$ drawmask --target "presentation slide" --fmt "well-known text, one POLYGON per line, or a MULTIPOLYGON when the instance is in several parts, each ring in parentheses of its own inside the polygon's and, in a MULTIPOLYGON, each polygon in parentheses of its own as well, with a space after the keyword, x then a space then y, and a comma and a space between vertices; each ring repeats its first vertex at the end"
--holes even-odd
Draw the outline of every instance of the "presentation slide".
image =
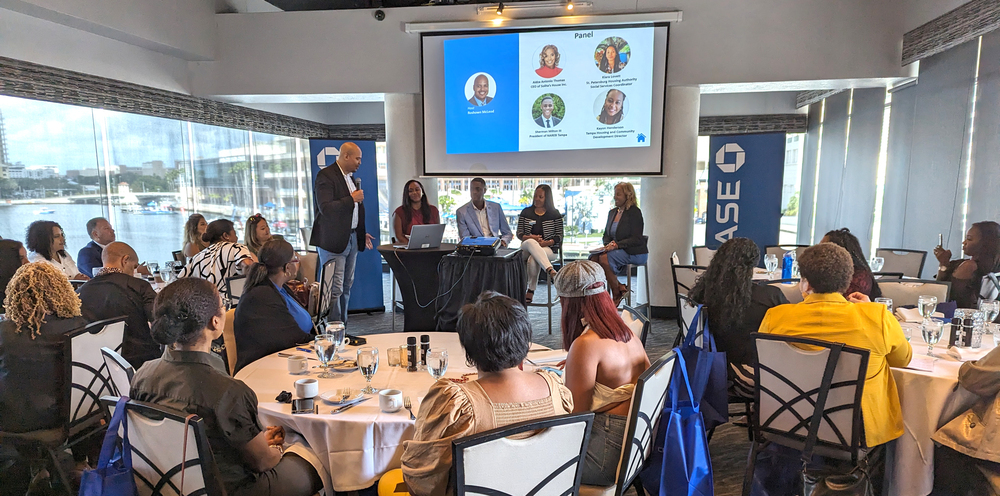
POLYGON ((653 117, 654 59, 654 28, 650 27, 586 28, 452 38, 443 41, 443 60, 446 154, 470 154, 645 147, 650 147, 653 117))

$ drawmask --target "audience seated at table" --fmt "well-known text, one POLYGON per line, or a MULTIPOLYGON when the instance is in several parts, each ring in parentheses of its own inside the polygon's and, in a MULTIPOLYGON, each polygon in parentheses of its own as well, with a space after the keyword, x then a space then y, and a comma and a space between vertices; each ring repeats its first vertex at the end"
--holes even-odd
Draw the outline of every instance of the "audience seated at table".
POLYGON ((1000 412, 1000 348, 995 348, 979 360, 964 363, 959 370, 958 381, 962 388, 978 396, 978 401, 967 410, 944 425, 931 437, 939 444, 934 451, 934 495, 947 496, 983 496, 1000 494, 1000 412))
POLYGON ((255 262, 256 258, 245 245, 239 244, 233 222, 225 219, 218 219, 210 223, 202 237, 203 241, 209 243, 209 247, 197 253, 184 267, 180 274, 180 278, 195 277, 208 280, 221 292, 226 290, 226 279, 243 275, 245 270, 255 262))
POLYGON ((527 303, 531 303, 537 285, 540 268, 544 268, 553 278, 557 273, 550 262, 557 261, 563 235, 563 215, 556 210, 550 186, 545 183, 536 187, 532 205, 523 209, 519 217, 516 235, 521 242, 520 248, 529 255, 526 259, 526 271, 528 288, 525 299, 527 303))
POLYGON ((208 224, 204 216, 196 213, 190 215, 185 224, 184 231, 182 252, 185 257, 190 258, 209 246, 209 244, 202 240, 202 235, 206 232, 208 224))
POLYGON ((494 292, 484 292, 475 303, 465 305, 459 314, 457 329, 468 362, 477 368, 478 379, 462 385, 445 379, 437 380, 420 403, 413 439, 405 442, 402 458, 402 473, 410 493, 416 496, 441 495, 449 493, 455 482, 448 479, 452 468, 452 441, 470 435, 519 422, 569 413, 574 408, 572 395, 555 375, 547 372, 527 372, 519 369, 527 354, 531 344, 532 331, 526 310, 519 302, 494 292))
POLYGON ((32 262, 45 262, 53 265, 61 270, 71 280, 87 280, 91 277, 80 272, 76 264, 65 248, 65 235, 60 225, 55 221, 33 221, 28 227, 26 239, 26 246, 29 251, 28 260, 32 262))
POLYGON ((632 395, 638 378, 650 365, 643 345, 622 320, 606 289, 607 283, 603 269, 596 263, 589 261, 577 261, 568 264, 560 270, 554 283, 561 298, 563 346, 568 353, 565 365, 564 379, 574 398, 574 413, 592 411, 596 414, 591 433, 582 475, 582 484, 608 486, 615 483, 632 395))
POLYGON ((885 467, 885 444, 903 435, 903 421, 896 385, 889 368, 906 366, 911 359, 912 349, 904 336, 898 321, 892 316, 884 305, 869 302, 867 297, 859 293, 851 294, 847 300, 842 293, 849 286, 854 273, 853 261, 847 250, 833 243, 821 243, 804 250, 797 260, 801 277, 800 288, 804 295, 804 301, 794 305, 780 305, 767 311, 758 332, 831 341, 869 350, 868 368, 861 404, 869 473, 876 495, 881 494, 885 467))
POLYGON ((80 272, 88 276, 93 277, 95 268, 102 268, 102 260, 101 255, 104 248, 109 244, 116 241, 116 235, 114 230, 106 218, 98 217, 89 220, 86 224, 86 231, 92 240, 78 251, 77 266, 80 272))
POLYGON ((104 248, 101 255, 103 267, 96 276, 79 288, 78 292, 81 302, 84 317, 90 322, 126 315, 126 325, 121 354, 134 368, 138 369, 146 361, 158 358, 162 355, 162 348, 150 335, 149 322, 153 320, 153 306, 156 294, 149 282, 132 275, 139 264, 135 251, 127 244, 120 242, 112 242, 104 248))
POLYGON ((834 243, 848 251, 851 256, 854 270, 850 284, 847 290, 843 292, 844 297, 857 292, 864 294, 873 300, 882 296, 881 291, 857 238, 852 234, 847 227, 827 232, 821 241, 834 243))
POLYGON ((211 353, 211 342, 222 335, 224 323, 224 311, 220 294, 212 284, 202 279, 189 278, 176 281, 165 287, 156 298, 154 321, 151 328, 153 339, 167 347, 162 357, 148 362, 136 372, 132 382, 130 397, 134 400, 148 402, 199 415, 204 419, 210 446, 224 486, 229 495, 273 495, 306 496, 314 494, 323 486, 321 478, 311 464, 298 455, 283 452, 284 430, 280 427, 262 427, 257 414, 258 400, 254 392, 241 381, 231 378, 226 372, 221 358, 211 353))
POLYGON ((235 312, 234 327, 237 350, 236 371, 264 356, 311 340, 312 320, 307 310, 292 295, 286 285, 298 272, 299 260, 294 248, 285 240, 271 240, 264 244, 258 253, 258 261, 252 265, 248 272, 245 289, 235 312))
POLYGON ((4 300, 6 296, 6 288, 17 269, 23 265, 29 263, 27 256, 27 252, 22 244, 16 240, 4 239, 0 241, 0 314, 5 313, 4 304, 4 300))
POLYGON ((754 367, 757 362, 756 346, 749 334, 757 331, 768 309, 788 302, 781 290, 773 286, 755 283, 752 279, 754 269, 760 257, 759 247, 751 240, 746 238, 733 238, 720 245, 705 272, 697 281, 689 295, 695 302, 705 305, 710 330, 720 351, 725 352, 729 366, 730 394, 752 399, 754 384, 754 367))
POLYGON ((987 276, 989 274, 1000 275, 1000 224, 992 221, 976 222, 970 227, 962 244, 963 252, 970 257, 951 260, 952 252, 940 246, 935 247, 934 254, 940 264, 936 277, 937 281, 951 281, 951 299, 957 302, 958 308, 977 308, 981 293, 987 299, 997 299, 997 290, 987 276))
POLYGON ((602 252, 590 256, 590 260, 599 263, 604 270, 615 303, 620 302, 630 288, 618 282, 617 275, 629 264, 645 264, 648 258, 647 241, 643 234, 644 228, 643 215, 637 204, 635 190, 631 183, 621 182, 614 187, 615 208, 609 212, 603 239, 604 247, 602 252))
POLYGON ((441 223, 438 209, 434 205, 430 205, 425 194, 422 184, 416 180, 409 180, 404 186, 402 204, 393 211, 393 231, 395 235, 396 242, 402 244, 408 243, 412 226, 419 225, 437 224, 441 223))
POLYGON ((81 316, 80 301, 64 273, 55 266, 47 263, 29 263, 18 268, 6 289, 6 319, 0 322, 0 432, 23 432, 60 427, 67 422, 58 406, 64 402, 58 399, 70 388, 70 377, 65 375, 64 348, 65 334, 88 324, 81 316))
POLYGON ((261 214, 257 213, 248 218, 245 225, 244 239, 246 247, 256 256, 259 250, 266 242, 271 240, 272 236, 268 222, 261 214))

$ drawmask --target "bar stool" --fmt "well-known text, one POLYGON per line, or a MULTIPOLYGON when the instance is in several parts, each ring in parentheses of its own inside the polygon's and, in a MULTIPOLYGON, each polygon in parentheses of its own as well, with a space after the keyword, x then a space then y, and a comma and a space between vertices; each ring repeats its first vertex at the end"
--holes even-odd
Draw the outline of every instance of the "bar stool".
MULTIPOLYGON (((553 279, 551 275, 546 272, 547 296, 546 302, 542 303, 541 302, 537 303, 533 302, 526 305, 528 306, 543 307, 547 307, 548 317, 548 333, 552 335, 552 309, 555 305, 560 304, 558 294, 553 299, 553 279)), ((558 252, 558 265, 561 269, 565 264, 561 245, 558 252)))
POLYGON ((648 262, 643 264, 626 264, 626 284, 630 289, 626 296, 627 305, 637 310, 639 310, 645 307, 646 313, 646 317, 650 319, 651 313, 651 298, 649 282, 649 275, 648 262), (634 267, 636 270, 636 277, 638 280, 638 268, 641 267, 645 269, 645 286, 647 301, 644 303, 639 305, 633 306, 632 302, 631 279, 632 281, 631 274, 634 267))

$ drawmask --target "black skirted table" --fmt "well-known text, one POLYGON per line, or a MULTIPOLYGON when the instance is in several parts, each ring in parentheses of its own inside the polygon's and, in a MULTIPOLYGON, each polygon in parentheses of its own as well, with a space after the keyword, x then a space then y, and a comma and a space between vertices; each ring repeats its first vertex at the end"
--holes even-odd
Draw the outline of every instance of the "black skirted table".
POLYGON ((455 250, 456 244, 443 244, 438 248, 411 250, 394 248, 391 244, 378 246, 378 251, 386 261, 398 284, 403 304, 404 324, 404 332, 431 331, 436 330, 436 306, 433 300, 438 290, 438 265, 442 258, 455 250))
POLYGON ((521 251, 515 251, 505 256, 462 256, 455 254, 443 257, 441 261, 436 294, 442 295, 437 301, 437 331, 455 331, 459 311, 464 304, 474 302, 483 291, 490 290, 506 295, 524 304, 527 287, 525 263, 521 251))

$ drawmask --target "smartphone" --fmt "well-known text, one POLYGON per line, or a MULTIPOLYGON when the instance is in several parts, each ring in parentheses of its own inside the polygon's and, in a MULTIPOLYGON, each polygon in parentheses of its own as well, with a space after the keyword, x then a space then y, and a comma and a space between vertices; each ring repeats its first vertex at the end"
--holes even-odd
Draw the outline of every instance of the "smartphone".
POLYGON ((939 242, 938 246, 942 246, 943 248, 943 236, 940 232, 939 235, 939 242))
POLYGON ((297 399, 292 399, 292 414, 310 414, 315 413, 315 406, 314 399, 310 398, 301 398, 297 399))

